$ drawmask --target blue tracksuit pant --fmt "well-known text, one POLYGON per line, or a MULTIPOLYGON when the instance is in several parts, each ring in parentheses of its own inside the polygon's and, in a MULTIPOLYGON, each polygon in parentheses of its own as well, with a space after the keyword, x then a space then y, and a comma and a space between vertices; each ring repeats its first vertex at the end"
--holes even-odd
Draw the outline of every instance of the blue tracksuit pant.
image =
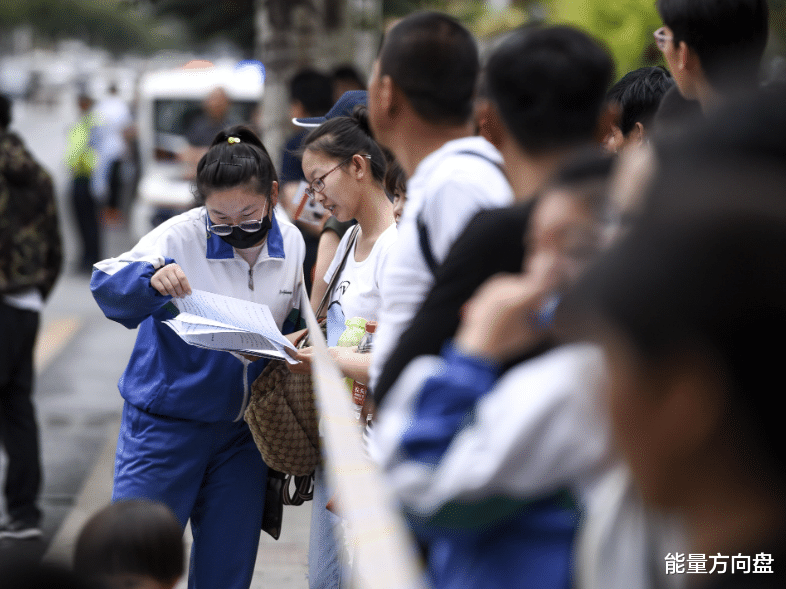
POLYGON ((252 579, 260 535, 267 470, 245 422, 199 422, 149 414, 125 402, 115 462, 113 501, 135 498, 145 498, 162 502, 170 507, 183 525, 190 519, 193 537, 188 584, 189 589, 248 589, 252 579))

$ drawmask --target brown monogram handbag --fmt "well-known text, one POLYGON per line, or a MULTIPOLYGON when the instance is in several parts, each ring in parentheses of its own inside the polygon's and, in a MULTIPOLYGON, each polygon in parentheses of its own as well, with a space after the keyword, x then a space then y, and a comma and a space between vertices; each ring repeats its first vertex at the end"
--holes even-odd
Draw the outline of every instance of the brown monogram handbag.
MULTIPOLYGON (((321 460, 318 426, 318 417, 311 375, 294 374, 289 371, 285 361, 271 360, 252 385, 251 399, 244 416, 263 459, 268 466, 287 475, 298 476, 310 475, 321 460)), ((359 229, 357 225, 353 230, 341 263, 334 274, 317 311, 317 318, 321 315, 355 241, 359 229)), ((302 348, 310 344, 305 336, 297 346, 302 348)), ((321 321, 323 335, 326 321, 321 321)))

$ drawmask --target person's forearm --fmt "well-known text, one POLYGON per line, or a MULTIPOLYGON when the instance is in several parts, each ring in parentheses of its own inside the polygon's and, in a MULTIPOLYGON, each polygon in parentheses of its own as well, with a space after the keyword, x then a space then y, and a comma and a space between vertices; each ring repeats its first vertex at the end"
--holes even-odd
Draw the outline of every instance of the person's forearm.
POLYGON ((371 362, 372 353, 358 353, 356 347, 348 348, 336 347, 330 349, 332 355, 343 375, 364 384, 368 382, 368 373, 371 362))

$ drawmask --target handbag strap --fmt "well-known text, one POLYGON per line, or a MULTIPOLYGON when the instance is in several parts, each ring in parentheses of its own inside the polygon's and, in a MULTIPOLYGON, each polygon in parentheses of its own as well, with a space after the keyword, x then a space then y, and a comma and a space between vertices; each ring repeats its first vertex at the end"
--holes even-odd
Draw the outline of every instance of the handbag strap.
POLYGON ((333 274, 315 315, 318 321, 319 320, 324 307, 329 299, 331 291, 332 291, 344 267, 350 251, 351 251, 357 237, 360 227, 357 223, 353 228, 340 264, 333 274))

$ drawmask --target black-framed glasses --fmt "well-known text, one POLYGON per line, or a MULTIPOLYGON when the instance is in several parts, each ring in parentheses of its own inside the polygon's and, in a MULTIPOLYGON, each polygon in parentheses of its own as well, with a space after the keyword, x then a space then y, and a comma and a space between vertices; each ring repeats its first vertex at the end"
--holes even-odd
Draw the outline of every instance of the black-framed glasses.
MULTIPOLYGON (((354 154, 341 162, 333 168, 321 176, 313 180, 309 183, 309 187, 305 189, 306 195, 311 199, 313 199, 316 192, 321 192, 325 187, 324 179, 331 173, 342 166, 353 158, 355 154, 354 154)), ((362 157, 370 159, 371 156, 367 154, 361 154, 362 157)))

